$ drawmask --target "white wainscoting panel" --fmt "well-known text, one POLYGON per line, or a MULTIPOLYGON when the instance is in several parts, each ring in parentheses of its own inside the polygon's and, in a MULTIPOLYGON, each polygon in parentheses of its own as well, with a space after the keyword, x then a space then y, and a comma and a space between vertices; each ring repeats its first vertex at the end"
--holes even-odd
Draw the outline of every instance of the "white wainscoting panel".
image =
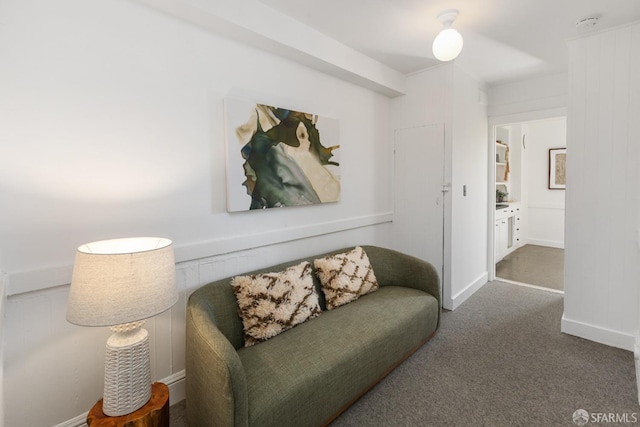
MULTIPOLYGON (((5 423, 9 426, 19 425, 26 426, 53 425, 52 420, 59 423, 57 427, 75 427, 83 425, 88 411, 102 395, 105 343, 111 333, 108 328, 91 328, 75 326, 65 320, 69 286, 63 285, 13 295, 7 298, 3 331, 5 406, 5 423), (34 400, 38 402, 39 411, 31 411, 34 400)), ((145 327, 150 335, 152 380, 169 384, 172 405, 184 399, 185 357, 185 322, 188 297, 196 289, 209 282, 303 257, 356 244, 373 244, 389 246, 391 222, 372 226, 364 226, 308 238, 298 239, 178 262, 176 266, 177 285, 179 289, 179 300, 171 309, 147 321, 145 327)))
POLYGON ((564 248, 565 222, 565 209, 564 205, 545 204, 530 204, 527 205, 527 212, 528 218, 526 230, 527 230, 526 242, 529 244, 543 246, 558 248, 564 248))
POLYGON ((635 236, 638 225, 640 198, 640 145, 638 141, 640 130, 640 21, 636 23, 569 41, 569 101, 567 159, 565 279, 565 310, 562 326, 563 331, 612 345, 617 345, 632 350, 638 319, 638 298, 640 278, 640 257, 635 236))
POLYGON ((4 336, 3 332, 4 328, 5 304, 6 298, 6 289, 8 286, 8 275, 0 270, 0 427, 4 427, 4 377, 3 373, 4 367, 4 336))

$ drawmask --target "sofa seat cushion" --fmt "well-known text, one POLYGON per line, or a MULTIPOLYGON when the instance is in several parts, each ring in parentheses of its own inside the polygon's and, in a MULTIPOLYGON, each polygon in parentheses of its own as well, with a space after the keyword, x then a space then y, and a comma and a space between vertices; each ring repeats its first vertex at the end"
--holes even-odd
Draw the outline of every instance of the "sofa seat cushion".
POLYGON ((307 426, 320 425, 388 372, 391 366, 400 361, 427 339, 436 330, 439 310, 438 301, 431 295, 416 289, 392 286, 386 286, 351 303, 330 311, 323 312, 320 316, 257 345, 240 349, 238 353, 246 375, 249 406, 249 426, 307 426))

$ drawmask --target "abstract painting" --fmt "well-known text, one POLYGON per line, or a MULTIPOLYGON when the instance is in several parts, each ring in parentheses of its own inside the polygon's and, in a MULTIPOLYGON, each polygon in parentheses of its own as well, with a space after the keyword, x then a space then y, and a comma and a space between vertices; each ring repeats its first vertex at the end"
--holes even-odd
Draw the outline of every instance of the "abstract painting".
POLYGON ((548 189, 566 189, 566 148, 555 148, 553 149, 549 149, 549 176, 548 189))
POLYGON ((229 212, 315 204, 340 201, 340 190, 338 124, 337 120, 291 109, 261 104, 243 99, 227 98, 225 102, 226 147, 227 151, 227 208, 229 212))

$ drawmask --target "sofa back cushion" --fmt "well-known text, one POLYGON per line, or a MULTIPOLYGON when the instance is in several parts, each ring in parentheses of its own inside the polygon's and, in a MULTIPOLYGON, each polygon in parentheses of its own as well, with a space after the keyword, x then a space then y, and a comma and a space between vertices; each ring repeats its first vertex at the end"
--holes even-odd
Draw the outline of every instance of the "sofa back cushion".
MULTIPOLYGON (((207 314, 212 322, 237 350, 245 346, 243 324, 238 312, 239 307, 231 283, 232 277, 227 277, 213 282, 200 287, 189 297, 189 306, 198 306, 201 312, 207 314)), ((307 260, 312 263, 315 259, 350 251, 355 247, 349 247, 336 250, 326 253, 299 259, 246 273, 246 275, 267 273, 275 271, 281 271, 307 260)), ((363 246, 367 253, 373 268, 378 271, 377 263, 382 263, 386 266, 389 262, 389 250, 370 246, 363 246)), ((319 279, 314 271, 312 279, 319 298, 319 304, 322 311, 326 310, 326 302, 319 279)), ((380 271, 376 274, 380 285, 384 284, 380 277, 385 275, 386 271, 380 271)))

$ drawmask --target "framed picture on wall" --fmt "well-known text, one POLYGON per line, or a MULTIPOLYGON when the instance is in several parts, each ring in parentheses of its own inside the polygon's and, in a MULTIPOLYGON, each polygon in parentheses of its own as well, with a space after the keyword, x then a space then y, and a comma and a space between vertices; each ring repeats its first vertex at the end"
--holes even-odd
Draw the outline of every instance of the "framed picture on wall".
POLYGON ((548 188, 552 190, 564 190, 566 187, 566 148, 553 148, 549 150, 549 175, 548 188))
POLYGON ((262 104, 247 99, 224 98, 225 112, 227 166, 227 211, 233 212, 281 207, 320 204, 339 201, 341 191, 339 161, 339 129, 337 120, 315 114, 262 104))

